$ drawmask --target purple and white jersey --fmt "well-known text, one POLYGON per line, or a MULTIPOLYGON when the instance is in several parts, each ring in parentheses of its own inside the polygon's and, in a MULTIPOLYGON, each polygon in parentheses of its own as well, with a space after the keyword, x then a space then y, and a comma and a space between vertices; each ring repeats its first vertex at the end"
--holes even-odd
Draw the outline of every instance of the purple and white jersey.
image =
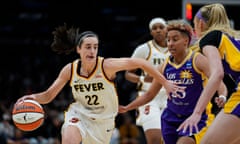
POLYGON ((183 91, 178 91, 177 93, 181 96, 177 96, 173 94, 171 94, 171 99, 168 99, 167 105, 167 109, 168 109, 177 114, 185 116, 191 115, 203 89, 203 84, 204 78, 203 80, 203 75, 196 67, 194 63, 194 59, 197 54, 191 51, 190 51, 183 62, 180 64, 176 64, 172 62, 172 57, 170 56, 166 64, 163 72, 165 77, 169 80, 171 80, 177 83, 181 86, 185 86, 187 88, 183 91))

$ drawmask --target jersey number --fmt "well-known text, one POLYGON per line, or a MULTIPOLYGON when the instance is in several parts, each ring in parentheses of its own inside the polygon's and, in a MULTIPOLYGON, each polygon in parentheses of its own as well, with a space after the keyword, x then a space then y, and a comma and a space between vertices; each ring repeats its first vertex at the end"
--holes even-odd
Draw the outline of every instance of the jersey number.
POLYGON ((98 98, 98 96, 96 95, 91 95, 93 96, 86 95, 85 97, 87 100, 88 105, 99 105, 98 98))
POLYGON ((187 93, 183 90, 178 90, 177 89, 176 94, 172 93, 171 96, 177 98, 177 97, 181 99, 185 98, 186 94, 187 93))

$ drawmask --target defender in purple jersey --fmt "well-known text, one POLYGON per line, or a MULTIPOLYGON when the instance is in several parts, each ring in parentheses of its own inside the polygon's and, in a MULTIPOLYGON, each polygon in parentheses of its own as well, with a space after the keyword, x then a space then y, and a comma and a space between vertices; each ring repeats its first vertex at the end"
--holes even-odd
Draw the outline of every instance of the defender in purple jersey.
POLYGON ((224 6, 220 3, 215 3, 202 6, 198 11, 194 17, 194 27, 196 34, 199 39, 199 46, 200 50, 207 58, 209 62, 210 72, 208 84, 204 89, 201 95, 201 98, 197 104, 192 115, 188 118, 184 122, 178 129, 191 129, 198 123, 200 119, 199 117, 203 112, 206 105, 210 100, 218 87, 220 82, 224 77, 224 75, 228 75, 231 79, 235 86, 234 91, 230 95, 228 100, 225 104, 223 109, 219 112, 211 125, 205 134, 201 142, 203 144, 234 144, 239 144, 240 142, 240 76, 240 42, 239 44, 240 35, 239 31, 235 30, 232 26, 226 10, 224 6))
MULTIPOLYGON (((192 29, 190 25, 184 21, 180 20, 173 20, 169 22, 167 28, 168 32, 167 35, 167 39, 168 49, 171 55, 168 58, 164 63, 164 64, 159 67, 159 71, 164 74, 167 79, 172 81, 185 88, 177 91, 176 93, 171 93, 168 98, 167 105, 161 117, 161 121, 162 131, 163 137, 165 144, 177 144, 184 143, 199 144, 201 138, 209 125, 214 118, 214 115, 210 112, 211 102, 205 109, 204 113, 200 116, 200 120, 196 127, 192 130, 190 129, 182 130, 178 131, 178 128, 183 121, 189 116, 191 115, 199 98, 204 86, 207 81, 207 77, 210 73, 207 59, 203 55, 198 52, 194 52, 189 48, 189 44, 191 40, 192 29)), ((124 112, 135 108, 145 103, 152 99, 161 88, 161 84, 154 80, 150 88, 147 92, 137 99, 128 105, 120 107, 120 112, 124 112)), ((221 82, 218 93, 222 95, 227 95, 227 90, 223 82, 221 82)))

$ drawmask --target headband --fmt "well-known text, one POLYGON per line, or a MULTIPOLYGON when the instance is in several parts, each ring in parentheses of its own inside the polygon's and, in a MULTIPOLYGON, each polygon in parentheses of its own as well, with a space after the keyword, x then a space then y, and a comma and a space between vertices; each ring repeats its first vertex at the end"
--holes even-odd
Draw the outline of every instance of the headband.
POLYGON ((206 18, 203 17, 201 11, 200 10, 196 13, 196 17, 199 19, 204 20, 202 21, 207 22, 206 18))
POLYGON ((85 38, 90 37, 97 37, 97 36, 94 32, 90 31, 86 31, 82 33, 78 36, 78 42, 77 40, 78 44, 79 46, 85 38))
POLYGON ((149 24, 149 26, 150 30, 151 30, 154 24, 160 23, 164 25, 165 27, 166 25, 166 21, 162 18, 155 18, 151 20, 149 24))

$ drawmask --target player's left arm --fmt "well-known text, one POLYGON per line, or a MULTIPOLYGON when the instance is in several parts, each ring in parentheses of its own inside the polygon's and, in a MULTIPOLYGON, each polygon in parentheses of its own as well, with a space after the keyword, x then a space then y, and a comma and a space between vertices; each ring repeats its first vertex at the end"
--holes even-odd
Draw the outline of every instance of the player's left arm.
POLYGON ((138 69, 139 68, 145 71, 155 78, 156 78, 156 80, 162 84, 168 83, 165 77, 153 66, 147 61, 145 59, 139 58, 108 58, 110 59, 105 59, 104 64, 103 66, 105 71, 107 75, 110 79, 114 79, 115 78, 115 74, 120 71, 124 71, 128 70, 129 71, 134 69, 138 69))
POLYGON ((184 87, 178 86, 172 82, 167 80, 158 70, 147 61, 141 58, 110 58, 105 60, 103 65, 104 69, 105 72, 109 79, 111 79, 115 78, 115 74, 120 71, 130 70, 139 68, 145 71, 150 75, 154 77, 155 80, 162 84, 165 88, 168 94, 172 93, 176 93, 177 90, 181 90, 182 88, 184 91, 184 87))

